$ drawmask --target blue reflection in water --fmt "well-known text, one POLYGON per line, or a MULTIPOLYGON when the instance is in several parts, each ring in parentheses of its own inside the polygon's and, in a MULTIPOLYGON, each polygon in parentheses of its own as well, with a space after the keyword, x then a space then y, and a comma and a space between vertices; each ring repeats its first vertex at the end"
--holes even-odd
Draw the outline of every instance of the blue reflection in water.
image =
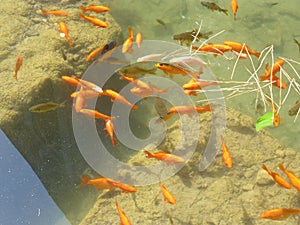
POLYGON ((27 162, 9 140, 4 133, 0 129, 0 174, 1 178, 0 193, 0 225, 17 225, 21 224, 40 225, 46 224, 57 225, 70 225, 70 223, 49 195, 47 191, 27 162))

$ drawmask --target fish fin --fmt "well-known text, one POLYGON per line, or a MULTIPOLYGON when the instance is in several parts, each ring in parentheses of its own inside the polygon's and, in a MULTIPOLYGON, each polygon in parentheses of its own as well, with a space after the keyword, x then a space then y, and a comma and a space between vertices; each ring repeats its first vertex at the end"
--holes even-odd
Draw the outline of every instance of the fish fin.
POLYGON ((85 13, 87 11, 86 8, 85 8, 82 6, 80 7, 82 11, 82 13, 85 13))
POLYGON ((82 178, 82 182, 77 186, 80 187, 87 185, 87 184, 90 179, 87 175, 83 175, 82 178))
POLYGON ((286 170, 282 164, 283 163, 279 163, 278 165, 279 169, 283 171, 284 173, 286 170))
POLYGON ((138 106, 134 105, 132 105, 132 109, 135 110, 137 110, 138 106))

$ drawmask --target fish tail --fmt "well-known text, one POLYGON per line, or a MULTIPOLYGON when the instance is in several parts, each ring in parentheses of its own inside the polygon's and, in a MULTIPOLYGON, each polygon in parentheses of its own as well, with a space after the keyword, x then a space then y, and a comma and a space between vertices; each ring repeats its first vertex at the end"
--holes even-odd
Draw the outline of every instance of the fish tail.
POLYGON ((264 75, 260 76, 260 81, 264 81, 265 80, 270 79, 270 76, 268 75, 264 75))
POLYGON ((82 18, 84 18, 84 15, 80 13, 78 15, 82 18))
POLYGON ((210 104, 206 104, 208 105, 204 106, 203 110, 204 108, 204 111, 211 111, 211 109, 210 104))
POLYGON ((134 105, 132 105, 132 109, 135 110, 137 110, 138 106, 134 105))
POLYGON ((111 139, 113 146, 116 146, 117 144, 116 139, 113 137, 111 137, 111 139))
POLYGON ((80 9, 81 7, 82 13, 85 13, 87 11, 85 7, 81 6, 80 9))
POLYGON ((227 16, 228 14, 228 10, 224 9, 221 11, 224 12, 227 16))
POLYGON ((65 101, 64 101, 58 105, 60 106, 58 107, 65 107, 65 105, 67 101, 66 99, 65 101))
POLYGON ((17 81, 18 81, 17 74, 15 71, 13 74, 13 76, 16 80, 17 81))
POLYGON ((87 185, 90 179, 88 176, 84 175, 82 177, 82 182, 77 186, 81 187, 87 185))
POLYGON ((41 10, 41 14, 43 15, 47 14, 47 11, 45 10, 41 10))
POLYGON ((168 112, 167 115, 162 118, 165 122, 166 121, 171 118, 174 114, 176 112, 168 112))

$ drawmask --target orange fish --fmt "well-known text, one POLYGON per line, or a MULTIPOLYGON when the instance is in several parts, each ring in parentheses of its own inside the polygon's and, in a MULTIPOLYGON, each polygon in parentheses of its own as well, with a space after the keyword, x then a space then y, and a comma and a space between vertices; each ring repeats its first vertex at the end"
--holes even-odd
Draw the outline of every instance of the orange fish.
POLYGON ((77 186, 81 187, 86 185, 90 185, 94 186, 99 190, 107 189, 111 190, 115 187, 110 183, 114 181, 108 178, 100 177, 102 178, 91 179, 87 176, 83 175, 85 176, 82 176, 82 183, 81 183, 77 186))
POLYGON ((164 152, 165 151, 161 151, 153 153, 152 153, 148 151, 144 150, 144 152, 147 156, 147 158, 154 158, 158 160, 163 161, 170 165, 171 164, 175 164, 184 163, 184 159, 178 156, 164 152))
POLYGON ((175 198, 171 193, 171 192, 168 191, 164 185, 160 183, 159 185, 161 189, 162 193, 164 197, 164 200, 171 204, 175 204, 176 203, 176 199, 175 198))
POLYGON ((299 192, 300 190, 300 180, 292 171, 285 169, 281 163, 278 166, 280 170, 282 170, 288 177, 288 178, 290 181, 293 187, 294 186, 299 192))
POLYGON ((84 97, 82 93, 83 93, 83 89, 84 88, 80 87, 80 91, 79 92, 75 98, 75 100, 74 107, 76 112, 80 112, 80 111, 85 105, 85 101, 84 97))
POLYGON ((85 99, 91 99, 96 97, 99 96, 99 93, 96 92, 92 90, 83 90, 75 92, 74 92, 69 96, 72 98, 77 98, 81 93, 81 96, 85 99))
POLYGON ((74 76, 71 77, 73 78, 79 82, 79 83, 83 88, 92 90, 98 93, 98 94, 102 94, 103 92, 102 88, 95 84, 91 82, 81 79, 78 78, 74 76))
POLYGON ((82 14, 79 14, 80 17, 90 22, 95 26, 97 26, 101 28, 107 28, 108 26, 109 25, 105 22, 92 16, 86 16, 82 14))
POLYGON ((192 80, 194 81, 190 81, 182 86, 184 90, 196 90, 201 89, 205 87, 213 85, 217 85, 219 83, 215 81, 195 81, 193 78, 192 80))
POLYGON ((107 45, 103 45, 101 46, 98 48, 97 48, 94 50, 87 56, 86 61, 89 61, 96 57, 107 45))
POLYGON ((216 44, 210 43, 207 45, 203 46, 200 48, 196 46, 192 46, 192 49, 195 50, 205 52, 209 52, 214 53, 215 56, 219 55, 223 55, 225 51, 226 52, 232 50, 232 48, 230 46, 221 44, 216 44))
POLYGON ((70 13, 58 10, 48 10, 50 11, 45 10, 41 10, 41 14, 44 15, 49 15, 49 14, 57 16, 68 16, 69 14, 70 13))
POLYGON ((222 162, 229 168, 231 168, 233 163, 231 154, 228 149, 228 148, 225 143, 224 140, 223 136, 221 136, 222 146, 223 154, 222 158, 222 162))
POLYGON ((63 35, 67 40, 71 48, 73 44, 69 36, 69 31, 66 25, 62 20, 59 24, 60 29, 60 33, 62 37, 63 35))
POLYGON ((196 112, 201 113, 211 111, 211 108, 209 104, 203 107, 185 106, 177 106, 173 107, 169 110, 168 114, 164 120, 169 119, 171 114, 172 116, 174 113, 183 114, 188 114, 190 117, 196 110, 196 112))
POLYGON ((122 192, 127 193, 132 193, 137 191, 137 188, 133 186, 123 183, 115 182, 116 181, 111 181, 112 186, 118 188, 122 190, 122 192))
POLYGON ((163 71, 165 74, 170 76, 171 79, 173 76, 173 75, 177 74, 185 76, 187 75, 191 75, 196 78, 199 78, 199 73, 185 70, 171 64, 167 63, 157 63, 156 62, 155 67, 163 71))
POLYGON ((80 86, 80 84, 79 80, 74 78, 75 77, 67 76, 63 76, 61 77, 62 79, 63 80, 67 83, 72 85, 73 86, 77 87, 79 84, 80 86))
POLYGON ((234 20, 236 20, 236 14, 238 9, 238 5, 237 0, 232 0, 231 3, 231 8, 234 15, 234 20))
POLYGON ((17 74, 21 66, 22 66, 23 58, 22 56, 19 56, 16 61, 15 70, 15 71, 13 75, 13 76, 18 82, 18 79, 17 74))
POLYGON ((128 37, 123 44, 122 48, 122 52, 123 54, 130 53, 134 50, 132 50, 133 39, 134 41, 133 31, 132 27, 129 27, 128 30, 128 37))
POLYGON ((106 125, 105 129, 110 137, 110 138, 114 147, 115 146, 117 145, 116 140, 114 137, 114 127, 112 121, 108 119, 107 121, 106 119, 106 125))
POLYGON ((85 109, 81 109, 79 112, 91 118, 96 119, 110 120, 114 119, 114 117, 108 116, 97 111, 98 110, 85 109))
POLYGON ((137 33, 136 36, 136 41, 138 48, 140 48, 142 41, 142 37, 141 33, 137 33))
POLYGON ((231 47, 232 49, 232 51, 234 51, 238 53, 243 52, 241 53, 247 54, 247 52, 252 55, 256 56, 258 58, 260 57, 260 53, 254 51, 245 44, 240 43, 231 41, 224 41, 224 44, 231 47))
POLYGON ((265 74, 264 76, 260 76, 260 81, 269 80, 271 79, 271 74, 272 76, 272 80, 279 79, 279 78, 274 75, 278 72, 279 72, 284 63, 284 60, 280 59, 277 61, 276 61, 270 69, 269 71, 268 66, 268 64, 266 64, 265 69, 265 74))
POLYGON ((278 111, 277 110, 276 106, 272 101, 268 99, 270 101, 271 101, 273 113, 273 125, 275 126, 279 126, 281 121, 280 115, 278 111))
POLYGON ((103 95, 109 96, 110 97, 112 101, 116 101, 131 107, 132 107, 134 111, 135 110, 138 108, 136 105, 132 104, 125 99, 125 97, 114 91, 110 89, 107 89, 103 91, 103 95))
POLYGON ((279 185, 285 188, 290 189, 292 188, 291 184, 289 183, 281 177, 276 173, 270 170, 263 164, 262 163, 262 167, 271 177, 272 175, 273 180, 279 185))
POLYGON ((296 215, 300 213, 300 209, 284 208, 281 208, 277 209, 273 209, 262 213, 260 216, 262 218, 270 219, 275 220, 279 220, 287 218, 293 215, 296 215))
POLYGON ((125 213, 119 206, 117 200, 116 201, 116 206, 120 219, 120 225, 131 225, 131 223, 129 219, 125 213))
POLYGON ((87 11, 91 11, 97 13, 101 13, 110 11, 110 8, 105 6, 91 5, 90 6, 84 7, 82 6, 80 7, 83 13, 85 13, 87 11))

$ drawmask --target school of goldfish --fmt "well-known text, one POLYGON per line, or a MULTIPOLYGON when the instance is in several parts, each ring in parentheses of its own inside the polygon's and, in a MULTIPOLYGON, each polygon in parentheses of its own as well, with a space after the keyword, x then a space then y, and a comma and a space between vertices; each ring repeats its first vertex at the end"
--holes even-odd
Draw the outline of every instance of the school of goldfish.
MULTIPOLYGON (((192 59, 182 58, 167 63, 163 62, 156 62, 153 69, 149 70, 144 69, 137 66, 124 68, 118 72, 121 79, 132 83, 134 87, 129 91, 134 95, 144 98, 153 95, 154 92, 160 94, 168 93, 169 88, 162 90, 151 84, 141 81, 133 76, 143 74, 154 74, 157 69, 161 71, 172 79, 174 75, 188 76, 192 78, 186 83, 182 85, 185 95, 197 95, 197 91, 205 87, 213 85, 219 85, 218 81, 202 81, 199 79, 203 71, 203 67, 204 62, 194 62, 200 65, 198 72, 182 66, 183 61, 192 59)), ((73 100, 73 105, 75 112, 83 115, 94 120, 99 119, 104 120, 105 124, 104 128, 107 132, 113 146, 117 146, 117 140, 114 133, 114 126, 113 122, 116 118, 112 116, 103 114, 95 109, 90 109, 86 108, 86 102, 91 99, 105 96, 118 103, 123 104, 129 107, 133 110, 138 110, 138 106, 129 102, 126 98, 115 91, 111 89, 104 89, 96 84, 79 78, 72 75, 62 75, 61 79, 68 84, 80 89, 73 92, 70 96, 73 100)), ((252 55, 260 59, 261 53, 253 50, 244 43, 225 40, 222 44, 210 43, 203 46, 192 46, 192 51, 203 53, 211 53, 215 56, 223 56, 225 52, 230 52, 242 59, 246 59, 252 55)), ((92 179, 84 175, 81 182, 78 186, 90 185, 95 187, 99 190, 113 190, 118 189, 125 193, 133 193, 137 191, 136 187, 123 183, 118 182, 112 179, 103 177, 92 179)), ((300 192, 300 179, 291 171, 284 168, 282 164, 278 165, 280 170, 288 177, 289 182, 282 178, 279 174, 272 171, 263 164, 262 167, 273 179, 278 185, 287 189, 295 188, 300 192)), ((273 86, 283 89, 287 87, 286 83, 281 78, 275 75, 281 70, 285 60, 280 59, 270 66, 266 63, 265 68, 265 74, 260 76, 260 82, 269 80, 273 86)), ((110 25, 106 22, 92 16, 85 15, 86 12, 103 13, 110 11, 110 7, 102 6, 92 5, 85 7, 81 7, 82 13, 78 13, 79 17, 87 21, 100 28, 106 28, 110 25)), ((117 46, 117 42, 112 42, 101 46, 92 51, 85 59, 87 62, 94 60, 110 62, 110 56, 117 46)), ((194 112, 203 113, 211 111, 212 109, 209 104, 202 107, 184 106, 177 106, 171 107, 161 119, 167 120, 175 114, 184 114, 191 116, 194 112)), ((179 156, 164 151, 152 152, 144 150, 145 158, 151 158, 162 161, 169 165, 184 163, 184 159, 179 156)), ((279 208, 264 212, 259 217, 275 220, 287 218, 292 215, 300 214, 300 209, 284 208, 279 208)), ((133 45, 135 41, 138 48, 141 48, 143 40, 142 35, 139 31, 134 39, 133 27, 128 27, 128 36, 123 43, 121 51, 124 54, 129 54, 133 52, 133 45)), ((29 110, 36 113, 46 112, 65 106, 65 102, 59 104, 51 102, 32 106, 29 110)), ((221 136, 222 161, 226 167, 233 168, 233 161, 232 156, 224 140, 223 136, 221 136)), ((172 193, 160 182, 159 184, 164 200, 170 204, 176 204, 176 199, 172 193)), ((65 22, 61 21, 59 24, 59 31, 63 37, 65 37, 70 47, 72 47, 73 43, 69 35, 69 31, 65 22)), ((116 208, 119 215, 121 224, 124 225, 132 224, 116 199, 116 208)), ((68 12, 57 10, 42 10, 41 15, 69 16, 68 12)), ((216 10, 228 14, 227 10, 221 8, 214 3, 208 2, 201 2, 202 5, 212 10, 216 10)), ((154 54, 139 58, 137 62, 151 62, 161 57, 161 54, 154 54)), ((13 76, 18 82, 18 72, 22 66, 23 60, 21 55, 17 59, 13 76)), ((273 122, 274 126, 279 126, 280 122, 280 117, 275 104, 271 102, 274 115, 273 122)), ((236 0, 232 0, 230 5, 235 21, 237 16, 238 4, 236 0)), ((186 32, 185 37, 189 40, 191 35, 186 32)))

